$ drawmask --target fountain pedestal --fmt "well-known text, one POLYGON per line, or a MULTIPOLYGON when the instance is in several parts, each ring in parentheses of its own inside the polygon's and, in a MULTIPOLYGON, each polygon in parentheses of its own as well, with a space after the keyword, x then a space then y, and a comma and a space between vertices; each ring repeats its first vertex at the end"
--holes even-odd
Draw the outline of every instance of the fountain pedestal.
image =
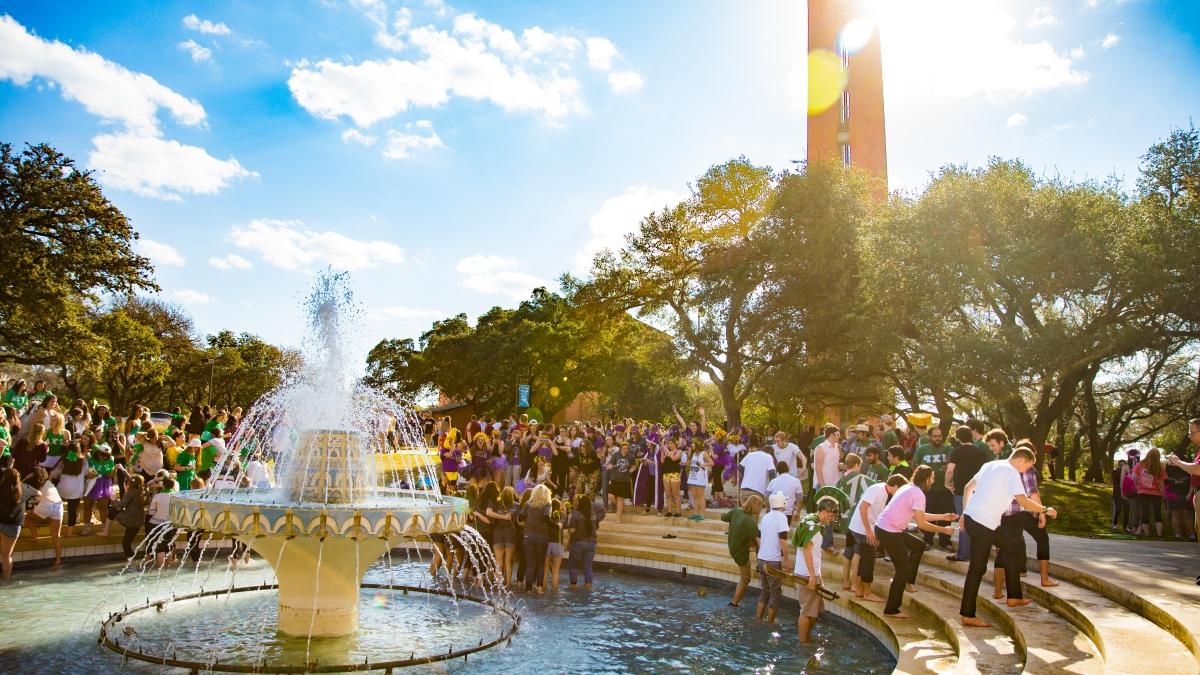
POLYGON ((328 537, 323 540, 313 537, 264 536, 256 538, 248 537, 242 539, 273 566, 278 582, 278 630, 285 634, 295 636, 330 637, 357 633, 361 581, 366 570, 389 549, 386 539, 375 537, 350 538, 328 537))

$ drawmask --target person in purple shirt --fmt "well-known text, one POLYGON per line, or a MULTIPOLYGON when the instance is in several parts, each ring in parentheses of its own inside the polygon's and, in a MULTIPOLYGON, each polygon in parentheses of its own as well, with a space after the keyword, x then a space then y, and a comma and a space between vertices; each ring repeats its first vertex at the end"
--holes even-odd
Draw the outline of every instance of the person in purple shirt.
POLYGON ((934 525, 930 520, 957 521, 957 514, 926 514, 925 490, 929 489, 934 480, 934 470, 925 464, 914 469, 912 483, 898 489, 877 520, 874 528, 876 537, 892 561, 895 570, 884 611, 885 618, 909 618, 901 609, 904 591, 914 591, 920 561, 925 549, 925 542, 920 538, 906 531, 910 522, 915 519, 919 530, 936 533, 952 534, 952 528, 934 525))

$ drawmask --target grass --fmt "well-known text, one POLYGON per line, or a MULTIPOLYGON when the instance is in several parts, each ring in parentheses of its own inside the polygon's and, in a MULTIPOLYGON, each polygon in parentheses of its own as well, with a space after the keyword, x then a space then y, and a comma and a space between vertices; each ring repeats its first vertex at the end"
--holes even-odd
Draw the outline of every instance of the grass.
POLYGON ((1111 518, 1111 487, 1106 483, 1093 483, 1045 480, 1039 486, 1042 501, 1056 508, 1059 512, 1058 517, 1048 522, 1048 528, 1053 533, 1092 538, 1117 539, 1135 539, 1124 532, 1115 533, 1110 530, 1111 518))

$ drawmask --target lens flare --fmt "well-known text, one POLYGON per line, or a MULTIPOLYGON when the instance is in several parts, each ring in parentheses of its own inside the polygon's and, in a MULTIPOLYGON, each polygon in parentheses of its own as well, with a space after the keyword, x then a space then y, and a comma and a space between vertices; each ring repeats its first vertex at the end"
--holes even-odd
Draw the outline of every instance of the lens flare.
POLYGON ((860 17, 851 20, 843 27, 838 36, 838 46, 841 51, 847 54, 855 54, 865 48, 874 35, 874 24, 868 19, 860 17))
POLYGON ((374 595, 372 599, 372 603, 375 608, 386 608, 388 605, 388 596, 381 592, 379 592, 374 595))
POLYGON ((549 390, 551 397, 558 397, 560 393, 560 389, 556 386, 552 386, 549 390))
POLYGON ((817 115, 827 110, 838 101, 846 85, 846 72, 842 69, 840 57, 827 50, 817 49, 810 52, 808 56, 808 112, 810 116, 817 115))

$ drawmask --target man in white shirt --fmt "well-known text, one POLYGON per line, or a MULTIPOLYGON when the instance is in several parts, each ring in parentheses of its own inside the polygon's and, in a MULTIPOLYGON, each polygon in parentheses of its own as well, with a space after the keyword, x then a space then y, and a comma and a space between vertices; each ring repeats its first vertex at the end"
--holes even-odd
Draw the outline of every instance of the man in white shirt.
POLYGON ((782 431, 777 431, 774 437, 775 442, 772 446, 772 451, 776 462, 782 462, 786 464, 788 472, 794 475, 798 475, 798 468, 806 468, 806 460, 799 447, 789 441, 787 433, 782 431))
POLYGON ((793 522, 797 502, 802 500, 802 484, 799 478, 788 472, 788 466, 780 460, 776 465, 776 475, 767 486, 768 494, 782 493, 787 500, 784 512, 788 519, 789 523, 793 522))
POLYGON ((786 505, 786 497, 780 493, 772 493, 769 498, 770 511, 759 520, 759 546, 757 554, 761 584, 761 591, 755 616, 760 619, 765 617, 768 624, 775 623, 776 610, 782 587, 781 579, 769 573, 768 569, 782 570, 786 568, 788 561, 788 549, 786 542, 790 527, 786 517, 783 512, 786 505))
POLYGON ((856 543, 853 557, 850 562, 851 576, 851 589, 857 598, 873 602, 883 602, 883 599, 872 592, 875 552, 879 542, 874 532, 874 525, 892 495, 901 487, 909 483, 903 475, 898 474, 889 477, 888 482, 872 484, 864 491, 860 500, 851 511, 848 528, 856 543))
POLYGON ((814 472, 813 491, 822 487, 835 485, 840 475, 839 464, 841 457, 839 443, 841 435, 839 429, 830 423, 824 426, 824 434, 825 440, 815 449, 813 462, 814 472))
POLYGON ((819 590, 822 584, 821 573, 822 556, 819 552, 823 542, 822 530, 833 523, 838 516, 839 504, 836 498, 825 496, 817 500, 817 512, 803 518, 797 528, 797 534, 793 541, 797 547, 797 558, 794 574, 808 579, 807 585, 798 585, 798 599, 801 610, 797 622, 799 641, 803 644, 810 643, 810 633, 823 607, 823 600, 820 595, 819 590))
POLYGON ((767 486, 776 467, 771 455, 760 448, 755 448, 744 456, 740 463, 743 470, 743 478, 740 486, 742 490, 752 492, 765 499, 768 495, 767 486))
MULTIPOLYGON (((1006 460, 997 460, 986 463, 966 486, 964 492, 963 525, 971 537, 971 556, 960 608, 960 619, 964 626, 987 627, 991 625, 976 616, 976 599, 981 581, 985 573, 992 546, 997 544, 1002 550, 1015 548, 1018 544, 1007 540, 1009 535, 999 527, 1002 516, 1014 499, 1025 509, 1034 513, 1044 513, 1051 518, 1056 518, 1057 512, 1053 507, 1045 506, 1027 498, 1021 474, 1035 464, 1035 457, 1029 449, 1020 447, 1006 460)), ((1030 604, 1029 600, 1023 598, 1019 570, 1020 561, 1016 555, 1006 555, 1004 561, 1009 608, 1030 604)))

